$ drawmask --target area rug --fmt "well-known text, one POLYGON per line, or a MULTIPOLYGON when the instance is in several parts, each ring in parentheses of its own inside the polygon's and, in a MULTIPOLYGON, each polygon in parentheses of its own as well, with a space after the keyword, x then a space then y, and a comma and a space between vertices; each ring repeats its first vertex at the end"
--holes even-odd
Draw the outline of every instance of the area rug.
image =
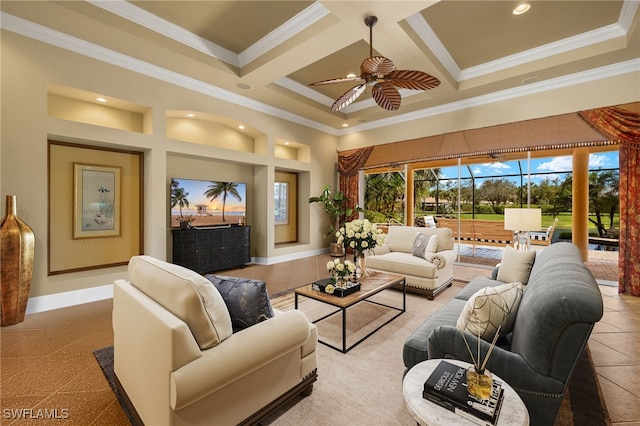
POLYGON ((126 406, 122 397, 117 390, 114 371, 114 346, 110 346, 95 351, 94 356, 98 362, 112 390, 116 396, 131 425, 135 424, 132 414, 126 406))
MULTIPOLYGON (((318 379, 310 396, 296 399, 263 421, 260 425, 318 425, 327 426, 416 424, 404 404, 402 386, 404 367, 402 360, 402 346, 405 340, 425 319, 450 300, 461 290, 462 286, 454 285, 446 290, 432 301, 423 296, 407 294, 407 311, 379 330, 348 353, 343 354, 324 345, 318 345, 318 379)), ((609 417, 600 392, 597 379, 589 354, 586 350, 573 376, 557 417, 556 426, 599 425, 610 425, 609 417)), ((348 321, 349 332, 356 338, 358 334, 356 328, 369 326, 368 322, 384 321, 388 313, 378 307, 366 309, 369 305, 365 304, 349 313, 348 321)), ((113 356, 106 356, 113 348, 106 348, 96 352, 96 357, 114 391, 113 370, 113 356)), ((324 320, 318 330, 323 341, 337 338, 341 327, 340 314, 337 319, 324 320)), ((308 300, 300 301, 300 309, 310 317, 322 312, 323 306, 314 306, 315 301, 308 300)), ((400 300, 401 292, 390 290, 380 294, 380 301, 395 306, 400 300)), ((287 295, 274 299, 274 304, 283 301, 283 310, 293 309, 293 296, 287 295)))

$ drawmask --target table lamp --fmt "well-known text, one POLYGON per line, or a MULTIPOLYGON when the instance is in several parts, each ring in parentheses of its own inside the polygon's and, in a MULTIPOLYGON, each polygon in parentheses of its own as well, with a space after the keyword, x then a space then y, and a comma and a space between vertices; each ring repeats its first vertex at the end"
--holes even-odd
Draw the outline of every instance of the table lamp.
POLYGON ((539 231, 541 227, 541 209, 537 208, 506 208, 504 211, 504 229, 514 231, 516 236, 517 248, 520 250, 529 250, 529 231, 539 231))

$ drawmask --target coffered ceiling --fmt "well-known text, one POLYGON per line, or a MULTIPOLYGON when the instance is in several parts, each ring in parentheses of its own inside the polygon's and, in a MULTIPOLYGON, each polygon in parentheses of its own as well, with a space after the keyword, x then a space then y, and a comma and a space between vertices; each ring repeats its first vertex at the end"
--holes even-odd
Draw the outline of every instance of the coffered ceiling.
POLYGON ((162 71, 170 71, 176 82, 239 104, 334 133, 402 121, 408 115, 417 118, 499 99, 512 98, 553 88, 635 71, 640 67, 639 1, 635 0, 579 1, 530 1, 530 11, 518 16, 511 12, 521 1, 270 1, 85 1, 2 1, 2 28, 27 35, 34 33, 34 24, 48 33, 42 40, 162 79, 162 71), (353 86, 354 82, 310 87, 311 82, 360 73, 359 65, 369 54, 369 30, 363 19, 372 14, 379 18, 373 30, 373 52, 393 60, 397 69, 420 70, 439 78, 441 85, 428 91, 401 90, 403 103, 398 111, 382 110, 372 99, 369 89, 348 107, 333 113, 330 108, 336 98, 353 86))

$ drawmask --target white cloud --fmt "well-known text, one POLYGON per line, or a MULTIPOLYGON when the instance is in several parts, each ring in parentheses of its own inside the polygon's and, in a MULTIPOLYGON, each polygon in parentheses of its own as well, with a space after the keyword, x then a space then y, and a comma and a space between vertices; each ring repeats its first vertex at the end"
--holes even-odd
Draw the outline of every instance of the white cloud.
POLYGON ((481 169, 478 167, 474 168, 472 170, 473 175, 475 176, 483 174, 482 169, 481 169))
POLYGON ((493 162, 491 163, 487 163, 483 164, 483 165, 492 169, 498 170, 499 169, 510 169, 511 167, 507 164, 500 162, 493 162))
POLYGON ((563 156, 561 157, 556 157, 546 162, 542 163, 537 167, 537 171, 542 172, 566 172, 572 170, 572 156, 563 156))
POLYGON ((590 154, 589 157, 589 168, 596 168, 594 169, 601 168, 609 168, 613 167, 610 162, 608 157, 604 155, 594 154, 590 154))

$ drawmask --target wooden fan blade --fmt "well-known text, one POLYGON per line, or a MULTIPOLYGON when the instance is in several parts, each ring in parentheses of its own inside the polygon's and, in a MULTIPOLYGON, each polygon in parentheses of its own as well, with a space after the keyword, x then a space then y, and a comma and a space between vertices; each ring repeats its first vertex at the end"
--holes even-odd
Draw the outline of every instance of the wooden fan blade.
POLYGON ((381 107, 387 110, 398 110, 401 104, 401 96, 397 89, 386 82, 375 84, 372 90, 372 95, 377 104, 381 107))
POLYGON ((309 84, 311 86, 322 85, 338 83, 348 82, 352 82, 358 80, 362 79, 361 78, 356 76, 357 77, 347 77, 337 78, 325 80, 320 81, 309 84))
POLYGON ((438 79, 428 74, 421 71, 407 70, 397 70, 390 73, 385 76, 385 82, 397 87, 401 88, 417 90, 427 90, 438 86, 440 82, 438 79))
POLYGON ((331 108, 332 111, 338 111, 343 108, 347 106, 360 96, 364 92, 366 88, 366 84, 360 84, 350 89, 338 98, 334 103, 331 108))
POLYGON ((361 65, 360 69, 362 74, 370 74, 375 75, 381 78, 395 69, 395 65, 391 60, 381 56, 373 56, 375 57, 366 58, 361 65))

